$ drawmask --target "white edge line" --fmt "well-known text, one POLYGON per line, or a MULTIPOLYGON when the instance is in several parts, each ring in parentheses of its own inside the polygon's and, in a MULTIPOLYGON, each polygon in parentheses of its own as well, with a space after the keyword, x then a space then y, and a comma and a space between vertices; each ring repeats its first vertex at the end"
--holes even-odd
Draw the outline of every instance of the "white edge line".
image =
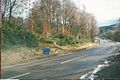
POLYGON ((103 48, 101 49, 100 49, 94 52, 98 52, 104 50, 104 48, 103 48))
POLYGON ((27 75, 32 73, 31 72, 27 72, 29 73, 26 73, 19 75, 9 78, 8 79, 18 78, 19 77, 27 75))
POLYGON ((80 58, 81 57, 76 57, 78 58, 74 58, 66 61, 61 62, 60 64, 62 64, 75 60, 80 58))
MULTIPOLYGON (((45 61, 50 59, 52 58, 48 58, 46 59, 37 60, 30 62, 29 62, 18 64, 13 65, 4 67, 0 69, 5 69, 18 66, 24 65, 32 63, 41 61, 45 61)), ((64 54, 57 57, 67 56, 65 55, 71 55, 73 53, 68 53, 70 54, 64 54)), ((54 60, 53 58, 52 62, 54 60)), ((56 60, 56 59, 55 58, 55 60, 56 60)))

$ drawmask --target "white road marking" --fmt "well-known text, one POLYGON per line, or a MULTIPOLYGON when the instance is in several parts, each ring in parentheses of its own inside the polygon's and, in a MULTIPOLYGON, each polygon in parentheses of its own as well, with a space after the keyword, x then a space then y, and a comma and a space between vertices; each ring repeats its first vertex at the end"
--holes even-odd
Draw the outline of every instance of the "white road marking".
POLYGON ((20 80, 18 79, 0 79, 1 80, 20 80))
POLYGON ((14 67, 19 66, 30 64, 35 62, 35 63, 37 64, 34 65, 41 64, 39 63, 37 63, 36 62, 43 61, 45 62, 40 62, 43 63, 44 63, 56 60, 60 59, 61 57, 67 55, 71 55, 73 53, 68 53, 70 54, 65 54, 58 56, 60 58, 54 59, 54 56, 52 60, 48 60, 52 58, 43 59, 39 60, 37 60, 30 62, 22 63, 9 66, 4 67, 1 69, 6 69, 14 67))
POLYGON ((106 48, 103 48, 101 49, 94 51, 97 52, 104 50, 106 48))
POLYGON ((36 62, 42 61, 42 60, 38 60, 30 62, 18 64, 10 66, 4 67, 2 69, 12 68, 13 67, 25 65, 33 63, 34 65, 36 65, 49 62, 52 61, 56 60, 58 59, 47 60, 47 58, 44 62, 44 59, 43 62, 37 63, 36 62), (34 62, 35 62, 36 63, 34 63, 34 62))
POLYGON ((29 73, 26 73, 19 75, 9 78, 8 79, 18 78, 19 77, 27 75, 32 73, 31 72, 27 72, 29 73))
POLYGON ((91 71, 85 74, 80 77, 80 80, 84 80, 87 76, 91 74, 92 72, 91 71))
POLYGON ((80 58, 81 57, 76 57, 78 58, 74 58, 66 61, 61 62, 60 64, 62 64, 75 60, 80 58))
POLYGON ((96 75, 97 72, 104 68, 109 66, 108 62, 109 63, 110 62, 106 60, 105 59, 104 64, 101 64, 97 65, 97 66, 94 70, 89 72, 84 75, 83 75, 79 78, 82 80, 86 80, 86 79, 90 80, 94 80, 95 77, 99 77, 96 75))

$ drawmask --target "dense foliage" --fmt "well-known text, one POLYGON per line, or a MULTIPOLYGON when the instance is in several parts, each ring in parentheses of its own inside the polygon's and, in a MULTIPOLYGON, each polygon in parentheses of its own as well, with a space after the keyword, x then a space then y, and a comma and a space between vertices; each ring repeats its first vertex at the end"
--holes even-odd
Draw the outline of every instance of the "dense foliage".
POLYGON ((42 42, 51 43, 55 42, 59 45, 71 45, 80 43, 81 44, 88 42, 96 35, 97 30, 96 25, 96 21, 95 17, 91 14, 85 11, 85 9, 82 10, 77 8, 76 4, 71 0, 38 0, 34 1, 34 3, 32 7, 30 4, 28 9, 26 5, 31 2, 28 0, 18 0, 20 1, 12 0, 2 0, 2 4, 3 8, 4 8, 2 17, 3 21, 2 30, 2 47, 9 47, 6 45, 16 45, 20 44, 21 45, 25 45, 29 47, 34 47, 38 46, 38 44, 42 42), (25 20, 21 15, 22 13, 24 16, 26 10, 29 10, 28 16, 25 20), (18 10, 19 8, 19 12, 18 10))
POLYGON ((36 27, 38 30, 36 31, 40 31, 40 33, 43 37, 47 37, 47 38, 52 35, 57 34, 55 35, 74 36, 74 38, 78 39, 82 39, 85 38, 83 39, 93 38, 96 34, 97 30, 96 25, 96 20, 93 15, 89 13, 84 10, 78 9, 74 2, 71 1, 73 0, 37 0, 34 4, 32 8, 31 7, 30 20, 31 18, 30 22, 36 25, 31 26, 33 25, 31 24, 32 25, 28 27, 32 28, 35 32, 36 27))
POLYGON ((29 47, 36 47, 38 44, 38 40, 32 32, 32 31, 26 29, 20 26, 13 24, 9 24, 8 22, 4 22, 2 28, 2 46, 5 48, 10 46, 7 45, 14 45, 21 44, 22 45, 23 44, 29 47))

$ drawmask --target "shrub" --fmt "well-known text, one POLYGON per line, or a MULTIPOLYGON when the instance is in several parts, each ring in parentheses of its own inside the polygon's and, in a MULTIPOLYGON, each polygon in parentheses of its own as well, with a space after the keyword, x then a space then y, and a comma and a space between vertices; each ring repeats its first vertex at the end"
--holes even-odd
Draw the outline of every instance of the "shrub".
POLYGON ((58 39, 57 44, 60 45, 70 45, 74 44, 79 43, 79 41, 73 37, 69 36, 70 37, 63 37, 58 39))
POLYGON ((53 39, 49 38, 45 39, 45 42, 48 43, 53 43, 55 41, 53 39))
POLYGON ((24 28, 20 26, 18 26, 14 24, 8 24, 7 21, 3 23, 2 30, 2 48, 7 48, 8 45, 13 45, 22 44, 26 44, 27 47, 36 47, 38 44, 38 40, 35 36, 32 31, 28 30, 27 30, 24 28))
POLYGON ((113 40, 120 42, 120 32, 115 32, 113 38, 113 40))

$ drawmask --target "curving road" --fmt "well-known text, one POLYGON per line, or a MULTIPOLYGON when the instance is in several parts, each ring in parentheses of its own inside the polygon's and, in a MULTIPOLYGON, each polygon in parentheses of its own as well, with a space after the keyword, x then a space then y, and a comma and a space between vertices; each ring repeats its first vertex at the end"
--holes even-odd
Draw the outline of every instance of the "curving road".
POLYGON ((3 68, 1 74, 2 79, 34 79, 52 80, 61 79, 80 79, 80 75, 81 76, 86 73, 94 69, 97 65, 101 63, 104 59, 105 58, 112 55, 113 54, 118 50, 118 46, 117 44, 107 40, 101 40, 101 44, 99 46, 92 48, 91 48, 84 50, 71 53, 66 55, 58 56, 50 58, 40 60, 32 62, 20 64, 3 68))

